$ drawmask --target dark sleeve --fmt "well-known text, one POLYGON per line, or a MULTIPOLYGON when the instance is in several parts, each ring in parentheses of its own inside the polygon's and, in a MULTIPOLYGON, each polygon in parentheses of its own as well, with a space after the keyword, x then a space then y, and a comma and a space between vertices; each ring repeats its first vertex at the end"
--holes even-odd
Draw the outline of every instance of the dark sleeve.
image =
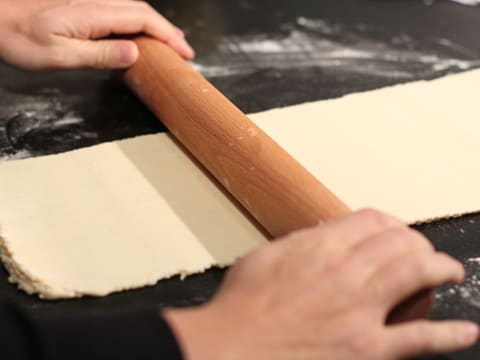
POLYGON ((182 356, 177 342, 171 330, 167 324, 161 317, 156 309, 147 310, 114 312, 88 316, 33 316, 27 311, 18 309, 12 306, 0 305, 0 359, 37 360, 47 360, 124 359, 148 360, 152 359, 181 360, 182 356))

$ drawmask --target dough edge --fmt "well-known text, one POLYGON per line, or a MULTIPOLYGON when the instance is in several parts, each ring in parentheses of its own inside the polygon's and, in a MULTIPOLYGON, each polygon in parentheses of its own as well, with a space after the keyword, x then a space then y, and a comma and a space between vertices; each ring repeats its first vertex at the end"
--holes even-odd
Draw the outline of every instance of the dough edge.
POLYGON ((86 297, 104 297, 115 293, 155 286, 161 281, 173 278, 179 276, 183 281, 187 276, 201 274, 213 268, 217 268, 222 269, 231 266, 236 260, 224 262, 212 262, 192 271, 180 270, 158 276, 154 281, 147 282, 141 285, 120 287, 113 291, 105 292, 90 292, 68 288, 52 287, 40 278, 34 275, 20 262, 16 260, 15 255, 9 250, 8 241, 5 235, 2 235, 0 228, 0 259, 8 273, 8 281, 13 284, 16 284, 18 289, 22 290, 29 295, 37 295, 40 300, 51 300, 70 299, 86 297))

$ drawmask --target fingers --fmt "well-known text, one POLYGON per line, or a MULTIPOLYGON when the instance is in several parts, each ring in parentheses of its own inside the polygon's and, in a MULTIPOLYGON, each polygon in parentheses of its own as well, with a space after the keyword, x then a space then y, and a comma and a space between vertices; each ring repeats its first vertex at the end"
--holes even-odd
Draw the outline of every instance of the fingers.
POLYGON ((363 276, 370 277, 377 269, 386 265, 396 258, 404 254, 411 252, 433 252, 434 249, 431 243, 422 235, 418 232, 411 229, 406 226, 390 227, 383 232, 377 233, 370 237, 366 240, 355 245, 350 251, 350 265, 358 269, 363 276))
POLYGON ((134 1, 135 6, 131 8, 124 6, 121 7, 115 6, 112 12, 105 13, 104 21, 106 26, 110 27, 110 33, 129 33, 142 32, 158 39, 169 45, 186 59, 192 59, 194 56, 194 51, 185 39, 184 33, 156 11, 149 5, 142 1, 134 1))
POLYGON ((105 37, 111 34, 129 34, 144 33, 153 37, 169 45, 183 57, 191 60, 194 56, 194 51, 184 38, 183 32, 172 24, 157 12, 149 5, 142 1, 110 1, 108 2, 97 1, 93 2, 78 2, 66 7, 62 10, 65 23, 71 24, 71 26, 63 28, 58 25, 55 34, 72 38, 89 39, 105 37))
POLYGON ((346 258, 356 244, 361 243, 370 237, 383 232, 391 228, 407 226, 399 220, 393 217, 378 211, 370 209, 364 209, 341 218, 334 219, 315 227, 294 232, 278 242, 280 247, 287 247, 297 253, 305 253, 305 256, 310 259, 324 258, 331 255, 335 254, 335 257, 341 256, 346 258))
POLYGON ((316 238, 318 234, 325 239, 330 239, 348 248, 363 241, 368 238, 385 231, 390 228, 407 226, 399 220, 391 216, 372 209, 365 209, 341 218, 330 221, 316 228, 313 228, 296 234, 303 236, 307 236, 316 238))
POLYGON ((138 57, 138 49, 136 45, 133 41, 123 40, 110 40, 94 41, 69 39, 62 49, 63 55, 60 60, 56 62, 56 67, 61 68, 77 68, 88 67, 100 69, 120 69, 128 67, 134 64, 138 57))
MULTIPOLYGON (((357 269, 356 276, 360 277, 367 280, 380 269, 382 269, 395 260, 400 257, 423 253, 427 253, 431 254, 435 251, 432 245, 423 235, 416 231, 405 226, 406 227, 399 227, 391 228, 382 233, 375 235, 353 247, 348 262, 352 268, 357 269)), ((388 314, 388 322, 391 323, 427 317, 432 308, 434 300, 430 292, 423 292, 401 304, 388 314)), ((384 305, 379 307, 379 315, 385 316, 387 311, 392 310, 389 302, 386 309, 384 305)))
POLYGON ((378 268, 368 282, 367 285, 371 290, 376 299, 385 311, 389 311, 395 306, 408 297, 416 292, 426 288, 432 288, 447 283, 457 283, 462 281, 465 275, 465 271, 462 265, 454 259, 443 253, 427 252, 420 252, 418 253, 408 253, 399 257, 382 267, 378 268))
POLYGON ((471 346, 477 342, 479 337, 479 329, 477 325, 473 323, 465 321, 453 321, 435 322, 422 320, 394 326, 386 328, 384 346, 386 347, 385 352, 389 353, 391 358, 407 358, 436 353, 443 353, 457 351, 471 346))

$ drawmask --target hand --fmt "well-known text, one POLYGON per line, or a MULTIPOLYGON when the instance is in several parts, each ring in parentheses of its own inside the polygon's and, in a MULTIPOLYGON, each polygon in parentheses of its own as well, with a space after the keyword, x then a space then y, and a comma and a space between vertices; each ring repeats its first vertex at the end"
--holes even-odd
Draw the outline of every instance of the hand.
POLYGON ((0 0, 0 58, 13 65, 24 69, 33 70, 52 68, 79 68, 83 67, 104 68, 125 68, 134 64, 138 56, 138 49, 133 41, 125 40, 96 40, 112 34, 127 34, 144 33, 165 42, 186 59, 192 59, 195 53, 185 40, 183 32, 163 17, 144 1, 116 0, 0 0))
POLYGON ((436 252, 427 239, 392 217, 370 210, 365 210, 312 229, 301 231, 267 245, 242 259, 230 270, 221 289, 212 302, 201 307, 181 310, 168 310, 163 313, 176 332, 187 360, 243 359, 334 360, 391 360, 432 353, 453 351, 472 345, 480 335, 477 325, 462 321, 437 322, 418 320, 395 325, 386 325, 386 317, 398 304, 423 288, 430 288, 449 282, 459 283, 464 277, 464 270, 461 264, 444 254, 436 252))

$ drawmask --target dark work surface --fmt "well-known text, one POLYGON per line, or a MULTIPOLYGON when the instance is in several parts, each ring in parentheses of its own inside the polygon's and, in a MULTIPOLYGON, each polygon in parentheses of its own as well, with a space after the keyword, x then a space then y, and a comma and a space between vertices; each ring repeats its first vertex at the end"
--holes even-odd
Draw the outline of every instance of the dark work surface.
MULTIPOLYGON (((160 10, 185 30, 198 53, 195 66, 202 72, 245 112, 253 112, 275 107, 340 96, 344 94, 419 79, 428 79, 480 66, 480 9, 461 6, 448 2, 399 1, 371 0, 283 0, 267 1, 177 0, 154 2, 160 10)), ((91 70, 34 74, 23 73, 0 64, 0 158, 11 159, 55 153, 106 141, 165 130, 162 126, 124 86, 116 74, 91 70)), ((223 270, 213 270, 181 281, 177 278, 162 282, 154 287, 114 295, 99 299, 85 299, 55 302, 42 302, 23 294, 7 283, 7 275, 1 271, 0 296, 36 310, 39 317, 74 311, 87 315, 107 308, 126 307, 143 307, 154 304, 165 306, 183 306, 205 302, 210 298, 222 279, 223 270)), ((466 285, 439 289, 434 318, 464 318, 480 321, 480 261, 480 245, 476 239, 480 234, 480 215, 473 215, 442 221, 418 227, 441 249, 462 260, 470 273, 466 285)), ((478 347, 469 351, 436 358, 441 359, 479 359, 480 351, 478 347)))

